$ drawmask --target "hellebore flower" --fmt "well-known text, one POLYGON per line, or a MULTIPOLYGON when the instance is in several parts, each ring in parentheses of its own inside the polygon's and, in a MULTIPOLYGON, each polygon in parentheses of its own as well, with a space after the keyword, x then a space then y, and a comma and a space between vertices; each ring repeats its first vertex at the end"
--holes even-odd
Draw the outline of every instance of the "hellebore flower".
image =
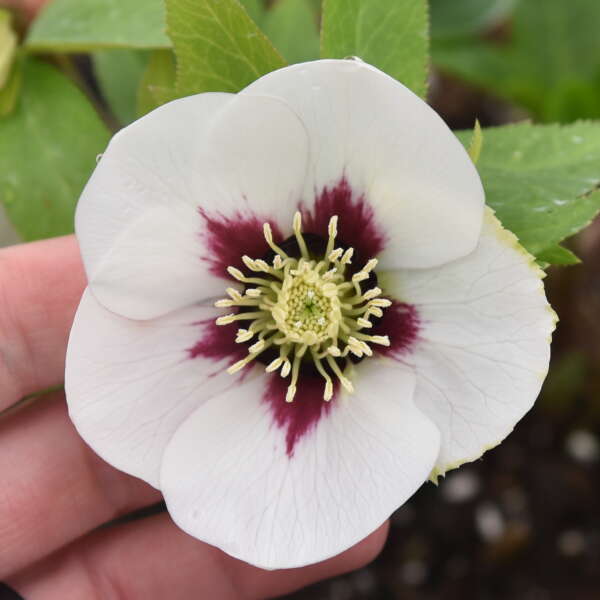
POLYGON ((89 282, 76 317, 69 343, 66 382, 70 415, 83 438, 109 463, 162 489, 171 516, 182 529, 240 559, 265 568, 299 567, 337 554, 372 532, 426 480, 474 459, 501 441, 533 404, 546 373, 555 318, 545 298, 540 269, 486 207, 479 176, 464 149, 436 113, 400 83, 359 60, 325 60, 288 67, 262 77, 238 94, 208 93, 171 102, 125 128, 113 138, 81 196, 75 223, 89 282))

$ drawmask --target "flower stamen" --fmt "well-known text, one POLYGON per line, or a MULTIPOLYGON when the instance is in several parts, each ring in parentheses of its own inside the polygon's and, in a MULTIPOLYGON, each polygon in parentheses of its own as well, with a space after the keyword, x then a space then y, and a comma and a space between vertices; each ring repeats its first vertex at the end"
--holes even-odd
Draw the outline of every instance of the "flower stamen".
POLYGON ((232 265, 226 270, 236 280, 247 286, 243 293, 231 287, 226 290, 228 297, 217 301, 215 305, 219 307, 237 307, 237 312, 219 317, 215 322, 219 325, 227 325, 239 321, 253 321, 248 327, 237 329, 236 343, 249 343, 252 338, 257 340, 248 347, 248 355, 228 368, 229 373, 237 373, 268 349, 278 354, 267 362, 265 368, 268 373, 279 373, 284 379, 291 375, 285 398, 286 402, 293 402, 303 367, 311 365, 325 381, 323 396, 324 401, 332 400, 334 392, 334 378, 351 394, 354 388, 348 374, 351 370, 350 354, 358 359, 373 355, 372 344, 389 345, 389 336, 369 335, 361 331, 373 328, 372 317, 380 318, 391 302, 381 296, 382 290, 376 286, 364 290, 360 283, 370 281, 378 261, 373 257, 358 271, 351 275, 346 273, 354 255, 354 248, 335 247, 338 230, 338 215, 331 216, 328 226, 328 238, 325 250, 319 257, 312 254, 302 230, 302 215, 298 210, 293 217, 293 234, 300 256, 295 258, 275 243, 270 223, 263 224, 263 231, 266 242, 274 253, 273 260, 255 259, 245 255, 240 258, 248 271, 263 275, 259 277, 247 276, 232 265))

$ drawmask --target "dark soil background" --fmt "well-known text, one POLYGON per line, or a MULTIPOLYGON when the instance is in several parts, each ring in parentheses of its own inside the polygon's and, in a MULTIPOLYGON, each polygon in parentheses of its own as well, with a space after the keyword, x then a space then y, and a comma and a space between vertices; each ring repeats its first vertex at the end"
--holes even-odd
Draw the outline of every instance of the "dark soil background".
MULTIPOLYGON (((478 461, 450 473, 437 487, 429 483, 392 516, 389 539, 381 555, 371 565, 358 572, 333 579, 286 597, 293 600, 600 600, 600 368, 600 227, 599 221, 569 244, 584 261, 576 267, 550 269, 546 281, 548 297, 561 319, 554 337, 552 366, 540 399, 505 442, 478 461)), ((430 100, 453 130, 472 127, 476 117, 485 126, 525 119, 527 114, 443 76, 433 75, 430 100)))

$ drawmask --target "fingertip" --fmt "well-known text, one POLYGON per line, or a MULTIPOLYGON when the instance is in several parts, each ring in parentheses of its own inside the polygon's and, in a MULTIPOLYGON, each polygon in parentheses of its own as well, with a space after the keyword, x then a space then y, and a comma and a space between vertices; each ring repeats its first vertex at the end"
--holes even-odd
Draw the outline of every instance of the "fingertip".
POLYGON ((0 411, 10 406, 24 396, 61 384, 64 379, 64 359, 68 336, 76 309, 85 286, 85 276, 75 236, 64 237, 33 242, 0 249, 0 296, 2 300, 2 310, 0 314, 0 338, 11 351, 0 354, 0 382, 2 389, 0 400, 0 411))
POLYGON ((342 559, 340 564, 344 569, 341 573, 359 569, 369 564, 377 558, 383 549, 387 540, 389 529, 389 521, 385 521, 381 526, 361 542, 341 555, 330 560, 342 559))

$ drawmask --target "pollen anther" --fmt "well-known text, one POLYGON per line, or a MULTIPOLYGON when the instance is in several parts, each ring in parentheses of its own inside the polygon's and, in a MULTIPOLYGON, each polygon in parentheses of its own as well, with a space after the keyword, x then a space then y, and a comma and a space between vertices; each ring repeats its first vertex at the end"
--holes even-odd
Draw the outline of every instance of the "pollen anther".
POLYGON ((361 358, 373 355, 372 344, 389 345, 388 336, 364 334, 361 330, 373 328, 370 317, 381 317, 385 308, 391 306, 391 301, 382 297, 382 290, 377 286, 363 292, 359 283, 368 280, 378 261, 373 257, 358 271, 351 276, 345 273, 354 255, 354 248, 334 248, 338 230, 338 216, 332 216, 329 222, 327 246, 323 256, 312 256, 302 232, 302 215, 297 211, 293 218, 293 231, 301 256, 293 259, 275 243, 270 223, 263 224, 264 238, 275 255, 270 266, 264 259, 254 259, 245 255, 241 259, 248 270, 261 275, 248 277, 237 268, 230 265, 227 270, 234 279, 247 285, 243 294, 231 287, 227 289, 228 298, 215 302, 216 307, 238 307, 238 312, 219 317, 215 322, 220 326, 243 320, 253 321, 246 329, 238 329, 235 341, 244 344, 257 335, 259 339, 248 347, 248 356, 229 367, 227 372, 234 373, 241 370, 269 347, 276 348, 280 354, 264 367, 268 373, 279 372, 283 378, 292 377, 285 398, 286 402, 294 402, 303 363, 311 361, 324 380, 323 400, 328 401, 334 397, 334 376, 346 391, 353 393, 353 386, 348 376, 349 369, 348 354, 361 358))

